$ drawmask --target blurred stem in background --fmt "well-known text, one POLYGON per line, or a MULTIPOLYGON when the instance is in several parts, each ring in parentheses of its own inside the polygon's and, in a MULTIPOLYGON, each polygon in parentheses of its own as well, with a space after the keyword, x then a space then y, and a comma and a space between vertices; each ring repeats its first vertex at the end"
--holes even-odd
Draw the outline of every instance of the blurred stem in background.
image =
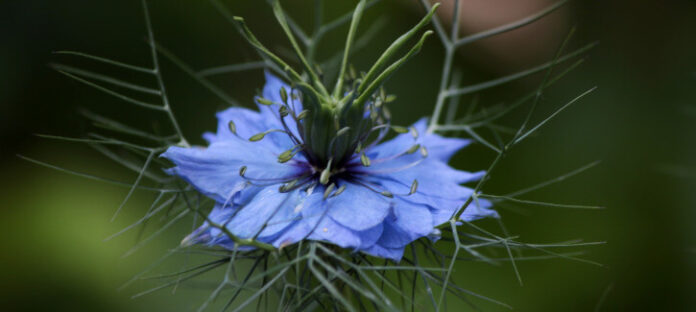
MULTIPOLYGON (((551 59, 556 48, 563 39, 568 29, 568 7, 562 7, 547 16, 517 29, 484 39, 471 45, 476 48, 463 51, 471 62, 482 68, 498 73, 525 68, 551 59)), ((476 33, 498 27, 544 11, 559 1, 537 0, 461 0, 459 6, 459 14, 460 34, 464 35, 476 33)), ((440 18, 450 24, 453 15, 454 1, 428 0, 432 3, 441 1, 442 5, 438 12, 440 18)))

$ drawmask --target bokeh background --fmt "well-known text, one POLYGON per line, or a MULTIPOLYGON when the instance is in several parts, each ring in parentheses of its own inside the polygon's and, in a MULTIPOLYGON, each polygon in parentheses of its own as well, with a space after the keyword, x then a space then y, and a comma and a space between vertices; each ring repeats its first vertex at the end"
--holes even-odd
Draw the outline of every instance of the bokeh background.
MULTIPOLYGON (((598 85, 598 90, 559 116, 505 159, 489 184, 488 193, 502 194, 557 176, 598 159, 601 165, 561 184, 527 195, 527 199, 607 206, 602 212, 526 207, 520 212, 502 210, 508 230, 528 242, 553 242, 580 238, 587 241, 607 241, 606 245, 588 248, 585 258, 605 264, 605 268, 560 259, 518 263, 525 286, 518 285, 512 267, 462 263, 457 266, 457 279, 469 289, 512 305, 518 311, 592 311, 599 305, 600 311, 696 311, 696 168, 696 2, 684 0, 660 1, 616 1, 575 1, 532 28, 470 46, 457 55, 456 67, 462 70, 464 82, 478 82, 549 60, 571 26, 578 29, 570 44, 574 48, 597 40, 601 44, 585 55, 586 62, 546 93, 537 120, 583 91, 598 85)), ((192 289, 165 290, 137 299, 129 299, 139 287, 117 288, 176 244, 190 228, 178 226, 129 257, 121 257, 135 242, 134 234, 106 242, 104 238, 124 227, 145 211, 149 196, 139 193, 114 223, 109 220, 128 190, 40 167, 17 158, 17 153, 79 171, 131 182, 136 176, 84 146, 36 138, 36 132, 77 137, 89 130, 89 123, 76 113, 83 107, 148 128, 163 122, 50 70, 49 63, 87 64, 76 59, 52 54, 55 50, 75 50, 148 66, 149 60, 140 1, 28 0, 0 1, 0 228, 0 311, 192 311, 207 293, 192 289)), ((158 40, 196 69, 257 59, 255 54, 207 1, 151 1, 151 13, 158 40)), ((386 85, 399 98, 392 106, 396 120, 404 125, 432 112, 444 50, 434 39, 386 85)), ((199 134, 214 127, 214 112, 225 106, 166 60, 162 67, 174 107, 186 135, 200 143, 199 134)), ((422 10, 415 1, 384 0, 365 15, 364 24, 387 21, 369 46, 355 55, 354 66, 364 69, 388 43, 420 18, 422 10)), ((488 1, 464 0, 463 33, 470 33, 524 16, 551 3, 544 1, 488 1)), ((288 46, 264 1, 226 1, 235 14, 245 16, 262 40, 277 49, 288 46)), ((217 84, 247 105, 263 81, 260 70, 216 78, 217 84)), ((519 96, 535 87, 536 76, 479 94, 483 106, 519 96)), ((494 155, 478 145, 457 156, 455 166, 470 170, 484 169, 494 155)), ((285 1, 288 10, 302 25, 311 26, 311 1, 285 1)), ((322 42, 319 59, 341 49, 346 28, 340 29, 322 42)), ((356 1, 331 1, 325 6, 327 18, 346 12, 356 1)), ((479 302, 482 309, 496 311, 498 307, 479 302)), ((468 307, 449 306, 455 312, 468 307)))

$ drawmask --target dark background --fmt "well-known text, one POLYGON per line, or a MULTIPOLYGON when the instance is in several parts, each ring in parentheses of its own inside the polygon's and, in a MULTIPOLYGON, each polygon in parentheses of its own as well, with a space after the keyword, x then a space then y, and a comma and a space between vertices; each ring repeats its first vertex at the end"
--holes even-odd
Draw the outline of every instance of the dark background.
MULTIPOLYGON (((544 61, 572 25, 578 28, 571 47, 599 40, 600 45, 585 55, 586 62, 547 93, 535 121, 594 85, 598 90, 560 115, 510 155, 496 171, 487 191, 495 195, 508 192, 557 176, 595 160, 602 160, 599 166, 568 181, 528 195, 526 199, 607 206, 607 211, 586 211, 526 207, 523 213, 501 210, 509 231, 527 242, 554 242, 580 238, 587 241, 607 241, 606 245, 588 248, 584 257, 607 265, 600 267, 560 259, 518 263, 525 286, 518 285, 512 267, 462 263, 457 266, 457 278, 466 288, 513 305, 517 311, 593 311, 606 293, 601 311, 691 311, 696 304, 696 213, 694 209, 696 102, 696 1, 575 1, 554 18, 562 22, 547 25, 562 35, 540 43, 533 32, 523 33, 518 48, 488 55, 485 43, 469 47, 458 55, 456 65, 464 71, 465 82, 477 82, 529 66, 534 57, 511 62, 518 53, 536 55, 544 61)), ((47 65, 54 62, 81 65, 97 71, 103 67, 71 57, 51 54, 57 50, 77 50, 149 67, 143 17, 139 1, 22 0, 0 2, 0 204, 0 311, 32 311, 36 310, 109 311, 194 310, 208 293, 186 289, 166 290, 138 299, 128 299, 138 288, 116 288, 176 244, 188 230, 186 226, 174 229, 130 257, 120 258, 134 243, 132 236, 103 242, 143 212, 149 198, 138 194, 115 222, 108 222, 127 190, 39 167, 15 157, 20 154, 83 172, 131 182, 135 176, 81 145, 35 138, 35 132, 78 137, 90 128, 77 111, 82 107, 146 127, 165 122, 54 72, 47 65)), ((152 1, 150 6, 156 36, 160 42, 196 69, 257 59, 255 54, 206 1, 152 1)), ((443 49, 434 39, 386 85, 399 98, 392 106, 396 120, 405 125, 431 112, 439 82, 443 49)), ((165 80, 185 134, 202 145, 199 134, 214 127, 214 113, 225 106, 167 61, 162 61, 165 80)), ((354 56, 355 67, 365 69, 387 44, 419 19, 423 11, 412 1, 385 0, 365 15, 365 25, 380 19, 389 19, 371 45, 354 56)), ((268 7, 260 1, 240 1, 231 6, 233 13, 245 16, 262 41, 275 48, 288 46, 268 7)), ((263 82, 261 70, 217 78, 216 83, 246 105, 263 82)), ((482 93, 479 98, 484 106, 515 97, 534 87, 538 76, 482 93)), ((495 155, 476 145, 457 157, 454 166, 469 170, 483 170, 495 155)), ((285 1, 288 10, 303 25, 310 26, 311 1, 285 1)), ((342 48, 345 26, 329 36, 321 47, 320 59, 342 48)), ((348 11, 356 1, 339 1, 326 6, 327 18, 348 11)), ((498 310, 496 306, 480 303, 483 310, 498 310)))

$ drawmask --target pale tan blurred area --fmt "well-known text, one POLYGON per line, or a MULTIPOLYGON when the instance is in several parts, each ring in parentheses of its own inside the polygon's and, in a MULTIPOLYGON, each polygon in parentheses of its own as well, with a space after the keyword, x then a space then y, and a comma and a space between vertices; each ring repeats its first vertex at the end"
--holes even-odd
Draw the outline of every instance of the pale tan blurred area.
MULTIPOLYGON (((511 70, 524 68, 551 59, 554 53, 569 31, 568 8, 564 6, 541 19, 523 27, 490 38, 484 39, 460 49, 460 53, 464 53, 469 60, 480 65, 483 69, 498 72, 507 72, 511 70)), ((553 5, 557 1, 539 0, 460 0, 459 10, 460 18, 460 37, 486 30, 510 23, 537 13, 553 5)), ((439 16, 445 23, 445 27, 450 27, 454 8, 455 0, 430 0, 431 3, 441 2, 441 6, 438 11, 439 16)))

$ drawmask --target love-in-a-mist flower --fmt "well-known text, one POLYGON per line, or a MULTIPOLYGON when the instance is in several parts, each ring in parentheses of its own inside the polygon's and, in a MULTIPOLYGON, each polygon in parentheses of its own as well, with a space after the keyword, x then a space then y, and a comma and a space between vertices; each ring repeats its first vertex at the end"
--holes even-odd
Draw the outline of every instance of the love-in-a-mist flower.
MULTIPOLYGON (((385 97, 379 97, 359 107, 351 107, 335 114, 333 110, 323 111, 323 117, 304 109, 297 92, 278 78, 267 73, 262 97, 257 99, 258 111, 241 108, 230 108, 218 113, 218 133, 207 133, 203 136, 210 143, 208 147, 171 147, 162 155, 176 164, 169 172, 180 176, 202 193, 216 201, 216 205, 208 217, 215 227, 208 221, 186 238, 186 242, 222 246, 232 250, 235 244, 226 231, 240 238, 253 239, 279 248, 303 240, 319 240, 375 256, 399 260, 406 245, 419 238, 437 233, 435 227, 449 220, 471 195, 473 190, 460 184, 481 179, 483 172, 472 173, 454 169, 446 164, 452 155, 470 143, 467 139, 447 138, 426 132, 426 122, 423 118, 409 128, 391 127, 384 107, 385 97), (393 128, 402 133, 387 141, 382 140, 393 128)), ((497 214, 484 199, 471 203, 461 215, 462 220, 469 221, 497 214)))
POLYGON ((451 156, 471 142, 464 139, 445 138, 426 131, 426 120, 422 119, 409 128, 392 126, 386 104, 392 99, 383 93, 382 85, 400 66, 419 51, 431 31, 426 31, 415 45, 401 58, 388 64, 400 48, 430 21, 437 5, 414 27, 391 44, 369 70, 361 75, 347 73, 347 60, 355 31, 366 2, 361 0, 354 12, 343 58, 335 86, 331 93, 298 47, 278 1, 273 1, 274 13, 291 42, 306 74, 300 74, 260 43, 240 16, 234 19, 251 45, 289 79, 290 85, 268 73, 262 95, 256 98, 258 111, 241 108, 231 108, 218 113, 218 132, 203 135, 210 145, 206 148, 171 147, 162 155, 177 165, 168 171, 184 179, 200 192, 215 200, 216 204, 203 225, 187 237, 184 242, 243 249, 256 247, 279 248, 305 240, 325 241, 344 248, 398 261, 408 243, 425 236, 438 236, 437 226, 457 215, 467 221, 497 215, 488 201, 478 200, 467 206, 465 211, 458 211, 474 191, 460 184, 480 179, 483 174, 456 170, 446 165, 451 156), (401 134, 385 142, 392 129, 401 134))

